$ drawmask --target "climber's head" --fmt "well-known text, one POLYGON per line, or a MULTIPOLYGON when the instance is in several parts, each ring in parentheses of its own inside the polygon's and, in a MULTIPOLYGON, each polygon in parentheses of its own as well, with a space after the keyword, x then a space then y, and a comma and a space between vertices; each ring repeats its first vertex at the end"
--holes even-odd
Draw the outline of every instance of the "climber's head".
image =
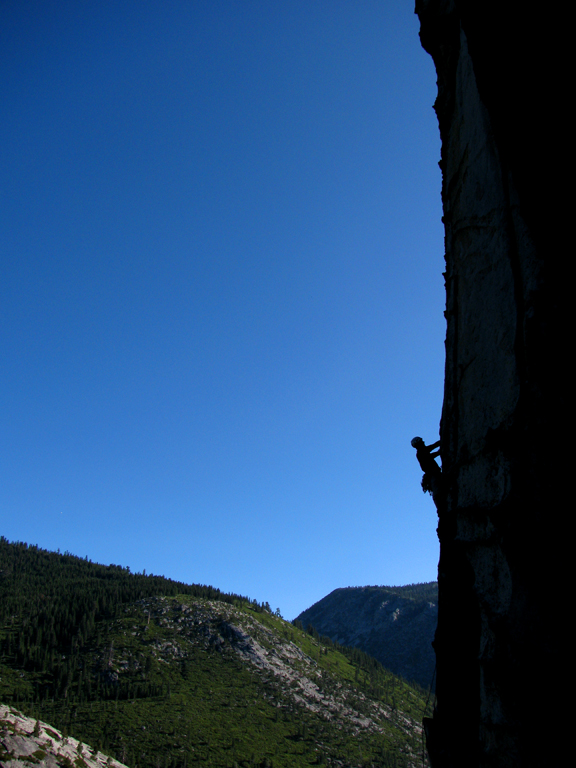
POLYGON ((411 444, 413 448, 417 449, 421 447, 424 443, 423 439, 420 437, 415 437, 411 440, 411 444))

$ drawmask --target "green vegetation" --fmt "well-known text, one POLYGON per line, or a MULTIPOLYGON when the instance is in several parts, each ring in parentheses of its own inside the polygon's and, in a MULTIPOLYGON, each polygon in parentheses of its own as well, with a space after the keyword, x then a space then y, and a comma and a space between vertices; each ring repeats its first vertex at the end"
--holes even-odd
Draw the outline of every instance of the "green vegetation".
POLYGON ((100 566, 67 554, 61 555, 0 539, 0 700, 18 706, 25 714, 40 719, 134 767, 169 768, 180 766, 302 766, 315 765, 407 767, 422 764, 419 728, 425 704, 422 693, 384 669, 378 662, 356 649, 344 649, 269 612, 268 606, 209 587, 179 584, 162 577, 131 574, 118 566, 100 566))

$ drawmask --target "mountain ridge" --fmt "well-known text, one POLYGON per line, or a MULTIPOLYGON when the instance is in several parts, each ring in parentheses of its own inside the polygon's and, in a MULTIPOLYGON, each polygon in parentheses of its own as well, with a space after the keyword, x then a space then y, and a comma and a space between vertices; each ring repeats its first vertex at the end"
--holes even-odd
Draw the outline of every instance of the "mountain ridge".
POLYGON ((413 680, 426 690, 431 685, 434 672, 435 662, 432 643, 437 622, 437 581, 396 587, 370 586, 337 588, 300 614, 295 621, 300 622, 304 628, 310 625, 319 633, 342 645, 357 647, 377 659, 387 668, 408 680, 413 680))

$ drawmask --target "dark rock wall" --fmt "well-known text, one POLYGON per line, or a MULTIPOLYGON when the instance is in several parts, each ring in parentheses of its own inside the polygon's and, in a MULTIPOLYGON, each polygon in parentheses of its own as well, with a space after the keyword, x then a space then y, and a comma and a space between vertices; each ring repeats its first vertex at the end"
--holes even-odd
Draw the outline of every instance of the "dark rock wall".
POLYGON ((566 227, 557 179, 567 144, 563 144, 560 102, 553 99, 559 74, 556 48, 561 46, 549 13, 521 3, 417 0, 422 45, 433 56, 438 76, 437 112, 441 136, 446 263, 447 319, 445 386, 441 431, 444 494, 439 506, 439 619, 435 642, 437 661, 437 708, 427 734, 433 766, 555 766, 557 716, 548 705, 560 683, 550 670, 558 645, 559 627, 550 617, 562 583, 563 540, 567 538, 556 516, 567 506, 570 448, 566 422, 572 386, 568 369, 569 296, 567 274, 561 267, 566 227))

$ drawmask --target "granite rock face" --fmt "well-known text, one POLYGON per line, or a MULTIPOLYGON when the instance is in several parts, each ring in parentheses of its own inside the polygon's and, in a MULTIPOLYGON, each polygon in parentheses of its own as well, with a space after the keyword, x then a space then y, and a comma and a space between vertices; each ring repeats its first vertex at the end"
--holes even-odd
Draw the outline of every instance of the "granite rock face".
POLYGON ((544 703, 554 697, 559 683, 547 668, 558 647, 559 630, 550 619, 551 604, 562 585, 563 536, 552 516, 564 508, 568 494, 570 448, 564 425, 571 397, 567 355, 570 299, 566 279, 557 263, 566 227, 554 197, 562 147, 561 130, 550 111, 556 62, 550 15, 522 3, 417 0, 422 45, 433 56, 438 76, 437 113, 441 135, 446 264, 447 318, 445 387, 441 426, 443 489, 439 510, 439 618, 435 641, 437 664, 437 702, 434 718, 427 726, 429 752, 434 768, 558 765, 552 733, 558 722, 544 703))
POLYGON ((40 721, 27 717, 12 707, 0 704, 0 768, 29 768, 33 765, 39 768, 127 768, 122 763, 70 737, 64 737, 60 731, 40 721))

